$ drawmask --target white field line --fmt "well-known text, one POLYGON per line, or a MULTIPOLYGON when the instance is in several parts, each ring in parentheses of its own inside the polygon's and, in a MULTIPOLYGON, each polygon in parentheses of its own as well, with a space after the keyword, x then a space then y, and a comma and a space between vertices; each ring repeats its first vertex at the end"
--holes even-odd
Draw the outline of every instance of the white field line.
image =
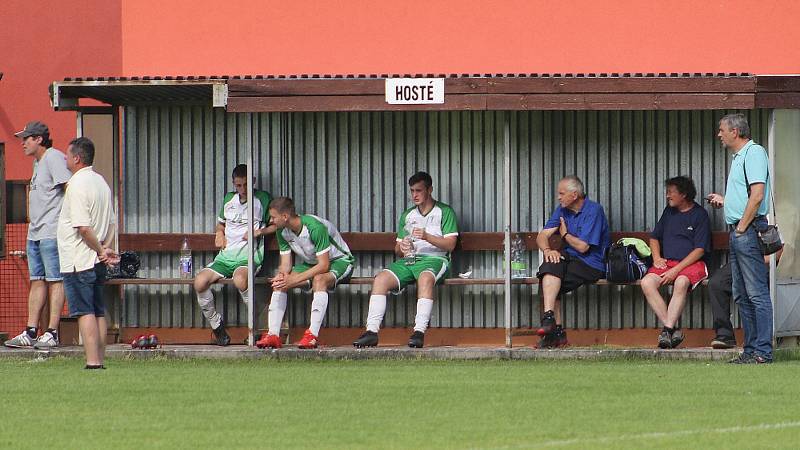
POLYGON ((784 422, 769 424, 762 424, 747 426, 737 426, 733 427, 689 430, 682 430, 666 432, 655 432, 613 436, 580 438, 546 441, 542 442, 499 447, 493 447, 488 450, 532 449, 576 445, 587 445, 609 443, 620 441, 654 438, 668 438, 701 434, 723 434, 765 430, 775 430, 791 428, 800 428, 800 421, 793 422, 784 422))

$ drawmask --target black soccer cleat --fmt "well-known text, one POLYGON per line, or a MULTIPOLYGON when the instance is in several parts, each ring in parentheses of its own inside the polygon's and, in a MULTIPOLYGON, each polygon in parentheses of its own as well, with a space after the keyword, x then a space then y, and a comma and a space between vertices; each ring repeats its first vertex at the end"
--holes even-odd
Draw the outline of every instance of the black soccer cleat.
POLYGON ((215 344, 219 346, 228 346, 230 343, 230 337, 227 332, 225 328, 224 323, 221 322, 219 327, 212 330, 214 337, 215 344))
POLYGON ((662 349, 668 349, 672 348, 672 334, 666 330, 662 330, 658 338, 658 347, 662 349))
POLYGON ((557 327, 553 335, 553 347, 557 348, 569 346, 569 342, 567 338, 567 333, 561 326, 557 326, 557 327))
POLYGON ((424 333, 419 331, 414 331, 409 339, 408 346, 411 348, 422 348, 424 345, 424 333))
POLYGON ((374 332, 367 330, 356 340, 353 342, 353 346, 358 348, 373 347, 378 346, 378 334, 374 332))
POLYGON ((671 340, 671 348, 677 348, 683 341, 685 337, 684 336, 683 332, 679 329, 675 329, 675 330, 672 335, 671 340))
POLYGON ((541 337, 548 335, 553 334, 556 328, 554 313, 553 311, 546 311, 543 315, 541 321, 541 327, 537 330, 537 334, 541 337))

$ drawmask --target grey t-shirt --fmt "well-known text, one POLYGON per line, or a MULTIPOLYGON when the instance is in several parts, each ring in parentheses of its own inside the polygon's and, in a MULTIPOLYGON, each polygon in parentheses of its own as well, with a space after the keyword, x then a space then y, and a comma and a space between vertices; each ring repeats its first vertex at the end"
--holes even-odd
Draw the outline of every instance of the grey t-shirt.
POLYGON ((27 240, 56 239, 58 220, 62 205, 65 188, 64 184, 71 178, 72 174, 67 168, 65 155, 60 151, 52 147, 47 149, 40 160, 34 160, 33 167, 33 174, 30 185, 29 204, 29 213, 30 221, 27 240))

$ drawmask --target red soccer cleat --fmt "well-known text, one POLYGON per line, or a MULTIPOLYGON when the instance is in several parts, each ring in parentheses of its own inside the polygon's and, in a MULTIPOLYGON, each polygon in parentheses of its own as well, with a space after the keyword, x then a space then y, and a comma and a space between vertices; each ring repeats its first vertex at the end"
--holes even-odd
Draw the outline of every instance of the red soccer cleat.
POLYGON ((256 346, 259 348, 271 348, 276 349, 283 347, 279 337, 275 335, 267 334, 269 333, 264 333, 259 341, 256 342, 256 346))
POLYGON ((301 349, 313 349, 318 347, 319 343, 317 336, 313 335, 310 330, 306 330, 301 340, 299 341, 298 346, 301 349))

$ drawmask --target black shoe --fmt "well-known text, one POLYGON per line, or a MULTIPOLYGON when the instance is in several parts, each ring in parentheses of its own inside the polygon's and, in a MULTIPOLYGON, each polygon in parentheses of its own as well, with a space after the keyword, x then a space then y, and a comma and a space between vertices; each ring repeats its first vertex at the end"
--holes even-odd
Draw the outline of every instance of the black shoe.
POLYGON ((553 334, 553 347, 559 348, 560 347, 565 347, 569 345, 566 331, 560 326, 558 326, 553 334))
POLYGON ((684 339, 684 335, 680 329, 675 329, 675 330, 672 335, 670 343, 671 343, 671 348, 676 348, 682 343, 684 339))
POLYGON ((230 343, 230 337, 227 332, 225 328, 224 323, 220 323, 219 327, 212 330, 214 336, 215 344, 219 346, 228 346, 230 343))
POLYGON ((422 348, 424 344, 424 333, 419 331, 414 331, 410 337, 408 344, 409 347, 414 348, 422 348))
POLYGON ((670 332, 666 330, 662 330, 658 338, 658 347, 662 349, 667 349, 672 348, 672 336, 670 332))
POLYGON ((546 311, 542 317, 541 322, 541 327, 537 331, 537 335, 544 337, 553 333, 556 329, 556 325, 553 311, 546 311))
POLYGON ((373 347, 378 346, 378 334, 374 332, 368 330, 363 333, 357 340, 353 342, 353 346, 358 348, 373 347))
POLYGON ((556 336, 553 332, 545 335, 541 338, 535 348, 543 349, 552 348, 556 347, 556 336))
POLYGON ((760 355, 756 355, 752 357, 754 364, 769 364, 773 363, 773 361, 770 357, 769 359, 760 355))
POLYGON ((730 349, 736 347, 736 341, 734 337, 718 336, 711 341, 711 347, 715 349, 730 349))
POLYGON ((754 355, 745 353, 741 353, 736 357, 728 361, 729 364, 754 364, 756 363, 754 355))

